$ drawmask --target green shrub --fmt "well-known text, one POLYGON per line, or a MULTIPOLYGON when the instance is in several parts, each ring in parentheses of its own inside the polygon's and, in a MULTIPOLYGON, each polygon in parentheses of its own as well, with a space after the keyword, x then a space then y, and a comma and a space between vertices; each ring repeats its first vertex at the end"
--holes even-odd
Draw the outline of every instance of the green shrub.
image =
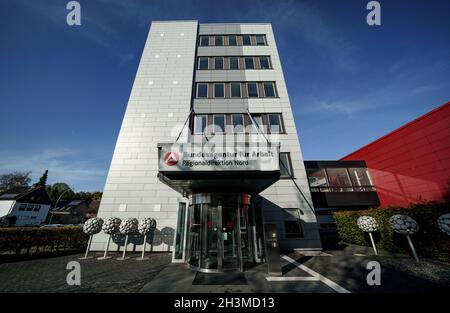
POLYGON ((0 228, 0 252, 13 251, 18 255, 25 250, 28 254, 32 248, 35 251, 40 251, 48 250, 52 251, 60 249, 78 249, 86 246, 88 237, 83 231, 81 227, 42 228, 26 227, 16 227, 12 228, 0 228))
POLYGON ((374 234, 375 240, 378 248, 395 253, 411 253, 406 240, 406 236, 395 234, 392 230, 389 224, 389 219, 392 215, 399 214, 409 215, 416 220, 420 228, 419 232, 411 237, 418 254, 421 256, 447 262, 450 262, 450 237, 442 232, 437 225, 437 220, 440 215, 450 213, 450 204, 446 203, 442 204, 438 203, 426 203, 422 204, 414 204, 407 208, 399 207, 380 208, 354 211, 338 211, 334 213, 339 237, 345 242, 351 243, 359 245, 371 246, 370 241, 367 234, 363 233, 357 226, 356 221, 359 216, 367 215, 375 218, 379 225, 379 231, 374 234))

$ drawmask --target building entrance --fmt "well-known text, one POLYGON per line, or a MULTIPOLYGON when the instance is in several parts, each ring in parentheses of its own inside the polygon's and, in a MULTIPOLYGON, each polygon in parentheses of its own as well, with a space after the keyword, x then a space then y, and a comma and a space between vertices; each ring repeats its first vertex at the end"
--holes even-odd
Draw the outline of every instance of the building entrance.
POLYGON ((188 211, 187 232, 187 260, 190 265, 203 272, 221 272, 231 270, 243 271, 248 264, 260 260, 260 243, 254 221, 255 215, 250 204, 250 198, 249 194, 229 193, 209 193, 207 194, 194 194, 188 211))

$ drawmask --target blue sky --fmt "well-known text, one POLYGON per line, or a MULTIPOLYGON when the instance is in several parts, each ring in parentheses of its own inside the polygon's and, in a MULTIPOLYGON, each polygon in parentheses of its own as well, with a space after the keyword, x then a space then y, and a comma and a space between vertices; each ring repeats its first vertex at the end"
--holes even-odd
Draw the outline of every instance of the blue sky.
POLYGON ((49 169, 49 182, 65 181, 76 190, 102 190, 133 81, 151 21, 171 19, 196 19, 203 23, 214 22, 272 22, 305 159, 338 159, 394 129, 450 100, 450 2, 445 0, 421 1, 401 0, 381 2, 382 26, 370 28, 366 23, 366 0, 257 1, 243 0, 211 1, 81 0, 81 27, 69 27, 66 23, 66 0, 1 0, 0 8, 0 174, 14 170, 31 171, 33 180, 37 180, 45 169, 49 169))

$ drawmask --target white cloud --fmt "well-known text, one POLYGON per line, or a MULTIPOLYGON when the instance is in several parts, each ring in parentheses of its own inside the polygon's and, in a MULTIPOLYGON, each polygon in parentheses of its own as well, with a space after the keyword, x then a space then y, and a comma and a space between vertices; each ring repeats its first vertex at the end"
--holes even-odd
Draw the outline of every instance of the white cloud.
POLYGON ((82 186, 97 186, 97 189, 100 189, 105 179, 106 173, 106 169, 101 169, 92 161, 85 156, 83 159, 83 154, 71 149, 64 148, 58 149, 50 148, 52 149, 44 149, 40 151, 4 151, 0 152, 0 173, 6 173, 14 171, 32 171, 31 177, 33 182, 37 181, 44 171, 48 169, 49 173, 48 183, 63 182, 67 183, 78 191, 78 188, 85 188, 82 186))

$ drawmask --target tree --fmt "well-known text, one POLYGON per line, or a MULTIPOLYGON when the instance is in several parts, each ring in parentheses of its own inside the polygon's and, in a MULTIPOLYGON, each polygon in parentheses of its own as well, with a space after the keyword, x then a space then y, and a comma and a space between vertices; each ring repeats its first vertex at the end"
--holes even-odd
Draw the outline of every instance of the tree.
POLYGON ((90 202, 93 200, 101 200, 102 194, 102 192, 97 192, 99 191, 93 192, 86 192, 80 191, 82 192, 77 192, 74 196, 75 199, 80 200, 84 200, 88 202, 90 202))
POLYGON ((75 194, 71 188, 65 183, 63 183, 59 182, 61 183, 56 183, 52 185, 47 185, 46 190, 51 200, 54 202, 61 196, 60 201, 63 200, 73 200, 75 194))
POLYGON ((45 187, 47 182, 48 174, 48 170, 46 170, 39 180, 39 182, 34 185, 37 186, 41 186, 45 187))
POLYGON ((31 171, 25 172, 20 172, 16 171, 14 172, 0 175, 0 192, 3 192, 9 189, 16 187, 28 187, 31 180, 29 176, 31 173, 31 171))

